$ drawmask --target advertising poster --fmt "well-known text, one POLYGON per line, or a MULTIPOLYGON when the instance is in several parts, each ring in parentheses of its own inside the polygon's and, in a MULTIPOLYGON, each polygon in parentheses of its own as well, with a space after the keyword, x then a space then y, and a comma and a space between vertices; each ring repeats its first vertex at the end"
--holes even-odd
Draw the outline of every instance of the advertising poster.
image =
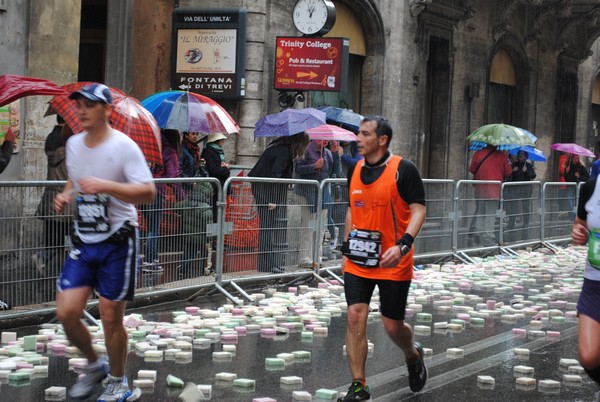
POLYGON ((14 141, 13 154, 18 153, 20 148, 20 101, 18 100, 7 105, 0 107, 0 145, 4 143, 5 139, 10 128, 14 137, 14 141))
POLYGON ((177 61, 176 68, 176 73, 227 73, 231 74, 235 73, 236 63, 236 29, 179 29, 178 34, 177 61))
POLYGON ((275 68, 275 77, 274 88, 280 90, 338 91, 345 89, 347 77, 349 40, 345 38, 318 38, 296 37, 278 37, 277 42, 275 68))

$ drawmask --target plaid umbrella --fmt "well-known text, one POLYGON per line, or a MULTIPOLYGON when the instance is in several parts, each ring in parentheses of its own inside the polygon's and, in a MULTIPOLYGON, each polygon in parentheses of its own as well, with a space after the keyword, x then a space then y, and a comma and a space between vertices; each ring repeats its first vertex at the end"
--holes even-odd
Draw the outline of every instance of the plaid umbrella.
POLYGON ((0 106, 3 106, 23 97, 31 95, 57 95, 66 93, 64 89, 50 81, 42 79, 9 74, 0 75, 0 106))
MULTIPOLYGON (((137 99, 128 96, 122 91, 116 88, 109 88, 113 99, 114 108, 110 118, 110 126, 124 133, 134 140, 141 149, 147 161, 151 166, 155 164, 162 165, 161 142, 161 136, 160 129, 153 116, 141 104, 137 99)), ((62 88, 67 92, 63 95, 57 95, 50 100, 50 107, 52 111, 59 114, 72 129, 76 133, 83 131, 76 113, 76 102, 68 98, 71 93, 78 90, 87 85, 91 82, 76 82, 78 83, 66 84, 62 88)))
POLYGON ((152 113, 161 128, 173 129, 185 132, 195 132, 207 134, 214 134, 218 133, 227 134, 239 133, 239 126, 222 106, 211 98, 193 92, 177 91, 166 91, 154 94, 142 100, 142 105, 152 113))

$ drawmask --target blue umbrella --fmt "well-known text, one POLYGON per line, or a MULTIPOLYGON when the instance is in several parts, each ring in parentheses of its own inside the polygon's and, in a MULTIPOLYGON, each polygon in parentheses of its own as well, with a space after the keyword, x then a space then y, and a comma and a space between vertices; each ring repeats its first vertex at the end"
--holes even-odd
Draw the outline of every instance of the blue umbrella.
POLYGON ((279 113, 268 115, 260 119, 256 124, 254 133, 255 137, 276 137, 291 136, 305 131, 312 128, 326 124, 326 116, 325 112, 312 108, 306 108, 302 109, 287 109, 279 113))
MULTIPOLYGON (((478 150, 484 149, 488 144, 484 142, 475 141, 470 144, 470 145, 468 149, 477 151, 478 150)), ((495 147, 499 150, 510 150, 521 147, 520 145, 514 144, 502 144, 495 147)))
POLYGON ((357 132, 362 121, 364 117, 363 115, 356 113, 351 110, 337 107, 329 106, 322 106, 317 109, 319 109, 326 113, 326 118, 327 122, 341 126, 341 127, 352 131, 357 132))
POLYGON ((522 147, 510 150, 509 153, 516 156, 519 151, 524 151, 528 153, 528 159, 532 161, 536 161, 545 162, 547 159, 544 153, 536 148, 529 146, 524 146, 522 147))
POLYGON ((538 139, 534 134, 527 130, 522 128, 517 127, 517 129, 521 131, 525 134, 535 143, 537 140, 538 139))
POLYGON ((199 132, 209 134, 214 134, 218 133, 227 134, 239 133, 239 126, 222 106, 212 99, 202 95, 190 92, 178 91, 164 91, 152 95, 144 99, 141 103, 146 109, 152 113, 161 128, 173 129, 186 132, 199 132))

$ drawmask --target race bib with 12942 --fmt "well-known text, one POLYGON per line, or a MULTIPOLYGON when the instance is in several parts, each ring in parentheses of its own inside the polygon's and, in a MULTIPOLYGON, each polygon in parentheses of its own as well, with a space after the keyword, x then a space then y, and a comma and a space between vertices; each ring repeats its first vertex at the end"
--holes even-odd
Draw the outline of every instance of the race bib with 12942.
POLYGON ((107 193, 93 194, 85 194, 79 193, 76 197, 77 215, 76 217, 79 233, 106 233, 110 231, 109 210, 109 197, 107 193))
POLYGON ((358 265, 368 268, 374 268, 379 266, 379 264, 381 253, 381 234, 379 231, 375 231, 362 229, 352 229, 349 234, 348 240, 342 246, 342 253, 350 260, 358 265))
POLYGON ((588 260, 591 266, 596 270, 600 270, 600 229, 596 228, 592 228, 589 233, 588 244, 588 260))

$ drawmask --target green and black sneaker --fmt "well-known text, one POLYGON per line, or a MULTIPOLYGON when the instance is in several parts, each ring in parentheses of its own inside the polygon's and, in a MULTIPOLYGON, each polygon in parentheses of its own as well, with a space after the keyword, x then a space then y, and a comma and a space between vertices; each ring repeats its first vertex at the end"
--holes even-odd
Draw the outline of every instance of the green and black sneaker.
POLYGON ((350 386, 346 395, 342 398, 338 398, 337 402, 363 401, 370 400, 371 396, 370 397, 369 386, 363 387, 360 381, 354 381, 350 386))
POLYGON ((416 392, 421 391, 424 387, 428 376, 428 372, 424 362, 424 356, 423 347, 420 342, 415 342, 415 347, 419 354, 417 361, 411 364, 407 364, 408 371, 409 375, 409 384, 411 391, 416 392))

